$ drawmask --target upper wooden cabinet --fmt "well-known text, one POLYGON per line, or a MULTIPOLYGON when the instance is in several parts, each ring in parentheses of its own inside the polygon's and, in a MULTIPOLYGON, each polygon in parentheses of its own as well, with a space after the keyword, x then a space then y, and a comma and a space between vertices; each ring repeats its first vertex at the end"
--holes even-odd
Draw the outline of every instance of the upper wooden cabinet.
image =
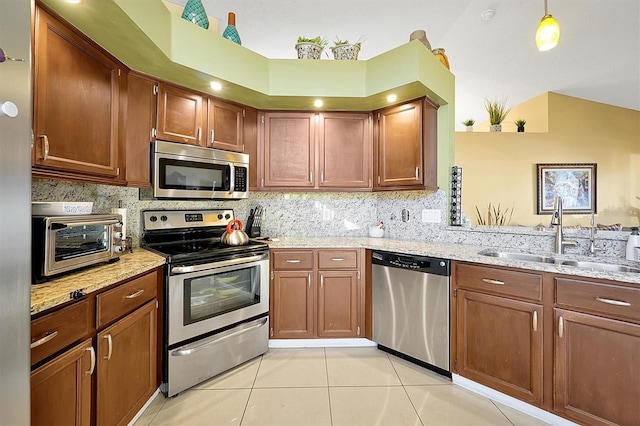
POLYGON ((204 145, 203 133, 204 115, 204 101, 202 96, 194 92, 181 88, 162 83, 159 83, 158 100, 157 139, 195 145, 204 145))
POLYGON ((210 147, 226 150, 240 152, 244 152, 243 131, 243 122, 244 110, 242 106, 208 98, 207 131, 206 145, 210 147))
POLYGON ((84 176, 83 180, 90 181, 113 183, 117 180, 124 181, 119 175, 119 117, 121 80, 124 76, 118 63, 96 46, 65 25, 41 8, 37 6, 35 16, 34 70, 34 147, 32 155, 34 175, 46 177, 72 177, 84 176))
POLYGON ((371 190, 371 127, 369 113, 315 113, 293 112, 266 112, 264 116, 264 128, 262 134, 262 163, 258 167, 258 175, 260 179, 260 189, 316 190, 325 188, 335 190, 371 190))
POLYGON ((374 149, 375 179, 374 190, 384 190, 437 188, 437 106, 425 100, 416 100, 408 103, 375 111, 374 149))

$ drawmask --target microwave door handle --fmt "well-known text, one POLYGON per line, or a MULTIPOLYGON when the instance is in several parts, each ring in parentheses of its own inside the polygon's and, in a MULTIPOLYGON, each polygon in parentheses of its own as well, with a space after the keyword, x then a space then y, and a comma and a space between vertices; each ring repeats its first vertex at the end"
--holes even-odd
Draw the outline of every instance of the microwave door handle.
MULTIPOLYGON (((64 227, 72 227, 92 225, 111 225, 120 223, 121 222, 116 219, 113 219, 109 220, 101 220, 81 222, 73 222, 63 223, 55 222, 55 224, 59 224, 63 226, 64 227)), ((54 224, 52 224, 53 228, 54 224)))
POLYGON ((235 166, 232 164, 230 164, 230 176, 229 193, 231 194, 235 192, 235 166))

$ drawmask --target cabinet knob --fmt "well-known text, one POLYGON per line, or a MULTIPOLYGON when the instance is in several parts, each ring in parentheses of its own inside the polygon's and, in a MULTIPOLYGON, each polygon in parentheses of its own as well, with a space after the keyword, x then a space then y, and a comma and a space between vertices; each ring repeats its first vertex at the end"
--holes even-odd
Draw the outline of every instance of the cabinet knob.
POLYGON ((12 118, 16 117, 18 114, 18 109, 16 105, 12 102, 10 101, 5 101, 1 103, 0 104, 0 116, 4 116, 12 118))

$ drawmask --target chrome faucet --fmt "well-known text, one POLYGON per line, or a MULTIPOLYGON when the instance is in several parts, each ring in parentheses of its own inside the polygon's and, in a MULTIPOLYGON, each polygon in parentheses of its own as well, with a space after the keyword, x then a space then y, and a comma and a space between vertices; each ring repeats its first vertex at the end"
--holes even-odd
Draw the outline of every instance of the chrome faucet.
POLYGON ((553 216, 551 221, 551 225, 556 227, 555 248, 555 254, 563 254, 565 246, 577 246, 577 241, 571 240, 565 240, 564 238, 562 221, 563 215, 562 198, 557 194, 554 200, 554 209, 553 216))
POLYGON ((595 256, 596 252, 601 251, 601 249, 596 247, 595 242, 595 234, 597 233, 597 229, 595 225, 595 221, 594 214, 592 211, 591 218, 590 237, 589 256, 595 256))

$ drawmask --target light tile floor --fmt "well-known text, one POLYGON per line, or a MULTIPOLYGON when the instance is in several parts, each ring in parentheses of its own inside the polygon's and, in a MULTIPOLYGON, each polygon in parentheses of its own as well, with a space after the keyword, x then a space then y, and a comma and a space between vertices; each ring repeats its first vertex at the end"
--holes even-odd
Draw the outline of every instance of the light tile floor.
POLYGON ((345 426, 386 425, 545 425, 541 421, 469 391, 430 371, 371 347, 357 348, 272 349, 263 355, 169 399, 159 394, 134 425, 257 425, 281 426, 322 425, 345 426))

